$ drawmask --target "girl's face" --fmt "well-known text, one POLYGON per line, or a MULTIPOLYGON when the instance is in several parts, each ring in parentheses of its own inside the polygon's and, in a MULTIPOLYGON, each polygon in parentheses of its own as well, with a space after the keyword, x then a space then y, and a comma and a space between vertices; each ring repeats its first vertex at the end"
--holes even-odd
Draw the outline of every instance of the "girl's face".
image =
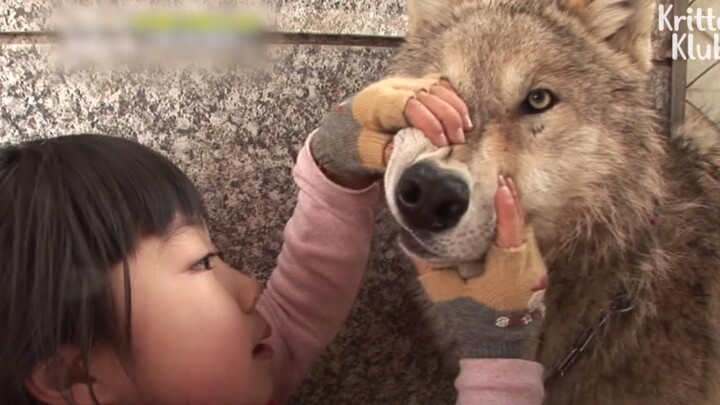
MULTIPOLYGON (((130 404, 265 405, 272 397, 272 349, 259 343, 271 334, 267 321, 254 309, 260 290, 256 282, 221 261, 205 228, 186 226, 178 228, 167 237, 155 237, 144 239, 135 255, 129 259, 132 321, 132 354, 129 358, 103 365, 97 368, 101 383, 105 381, 104 391, 110 395, 112 403, 130 404)), ((116 302, 121 320, 125 320, 125 297, 122 265, 113 270, 116 302)))

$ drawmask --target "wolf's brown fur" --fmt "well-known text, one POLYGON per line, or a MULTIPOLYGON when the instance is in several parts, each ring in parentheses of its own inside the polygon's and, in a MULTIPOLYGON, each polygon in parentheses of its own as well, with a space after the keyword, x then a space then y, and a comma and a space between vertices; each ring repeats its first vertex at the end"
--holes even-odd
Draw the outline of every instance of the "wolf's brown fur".
POLYGON ((720 307, 720 135, 709 126, 684 129, 673 139, 662 136, 649 98, 650 36, 654 8, 652 0, 410 0, 411 26, 407 40, 391 70, 392 75, 418 77, 439 71, 447 77, 470 107, 476 127, 465 146, 456 147, 437 161, 461 161, 472 180, 472 205, 476 208, 460 225, 484 230, 470 235, 465 228, 420 240, 439 260, 458 262, 478 259, 493 237, 492 197, 497 173, 506 173, 516 178, 529 219, 533 224, 550 270, 550 287, 547 298, 548 314, 541 340, 539 358, 549 372, 560 363, 584 329, 598 323, 615 296, 624 291, 632 297, 633 310, 611 318, 568 374, 546 385, 546 404, 632 405, 720 404, 720 307), (529 115, 517 110, 525 95, 534 88, 549 88, 559 97, 558 105, 544 114, 529 115))

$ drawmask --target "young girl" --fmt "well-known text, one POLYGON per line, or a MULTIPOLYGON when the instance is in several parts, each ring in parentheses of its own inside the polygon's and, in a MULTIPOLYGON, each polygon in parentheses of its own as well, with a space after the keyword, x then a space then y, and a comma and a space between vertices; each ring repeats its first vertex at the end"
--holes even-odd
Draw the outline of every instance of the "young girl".
MULTIPOLYGON (((373 171, 343 170, 312 157, 316 149, 338 157, 361 143, 346 134, 329 135, 330 118, 311 136, 299 156, 293 175, 300 190, 297 207, 285 230, 283 248, 266 290, 261 293, 258 283, 223 262, 206 229, 203 202, 188 178, 164 157, 138 144, 121 138, 93 135, 77 135, 29 142, 0 149, 0 335, 0 403, 12 405, 41 404, 263 405, 286 401, 306 375, 314 359, 330 344, 350 311, 358 291, 369 254, 374 218, 382 203, 381 183, 373 171)), ((519 348, 531 340, 531 327, 516 328, 509 334, 452 311, 458 305, 495 316, 505 314, 473 289, 452 290, 455 280, 445 272, 422 272, 431 299, 447 309, 447 318, 467 349, 458 383, 458 403, 539 404, 542 397, 541 366, 519 359, 519 348)), ((407 125, 422 128, 440 145, 449 142, 441 134, 462 131, 456 120, 464 112, 457 96, 438 85, 415 98, 406 112, 407 125)), ((501 181, 498 193, 501 247, 522 245, 522 224, 511 184, 501 181)), ((346 160, 357 170, 364 162, 346 160)), ((498 248, 499 256, 509 251, 498 248)))

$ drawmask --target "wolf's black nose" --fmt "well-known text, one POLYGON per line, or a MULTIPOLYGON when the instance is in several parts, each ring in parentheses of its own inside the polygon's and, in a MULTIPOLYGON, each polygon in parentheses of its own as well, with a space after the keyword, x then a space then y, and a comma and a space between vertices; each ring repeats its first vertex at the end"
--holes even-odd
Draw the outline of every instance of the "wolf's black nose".
POLYGON ((407 226, 415 230, 422 230, 439 232, 450 228, 456 225, 467 210, 469 203, 469 188, 463 179, 449 171, 442 169, 431 163, 422 162, 414 165, 407 169, 400 179, 396 192, 396 201, 400 212, 407 226))

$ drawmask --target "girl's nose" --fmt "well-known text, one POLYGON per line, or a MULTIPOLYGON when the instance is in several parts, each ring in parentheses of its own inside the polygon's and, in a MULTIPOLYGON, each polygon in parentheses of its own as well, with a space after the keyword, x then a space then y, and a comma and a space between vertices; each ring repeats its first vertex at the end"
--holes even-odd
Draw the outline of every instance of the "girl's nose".
POLYGON ((259 283, 255 280, 237 271, 241 280, 239 284, 241 285, 239 295, 236 295, 241 308, 244 312, 249 313, 253 312, 262 292, 259 283))
POLYGON ((243 312, 250 313, 254 311, 261 292, 260 285, 252 278, 245 275, 241 272, 227 265, 223 265, 218 268, 216 274, 218 279, 236 300, 241 308, 243 312))

